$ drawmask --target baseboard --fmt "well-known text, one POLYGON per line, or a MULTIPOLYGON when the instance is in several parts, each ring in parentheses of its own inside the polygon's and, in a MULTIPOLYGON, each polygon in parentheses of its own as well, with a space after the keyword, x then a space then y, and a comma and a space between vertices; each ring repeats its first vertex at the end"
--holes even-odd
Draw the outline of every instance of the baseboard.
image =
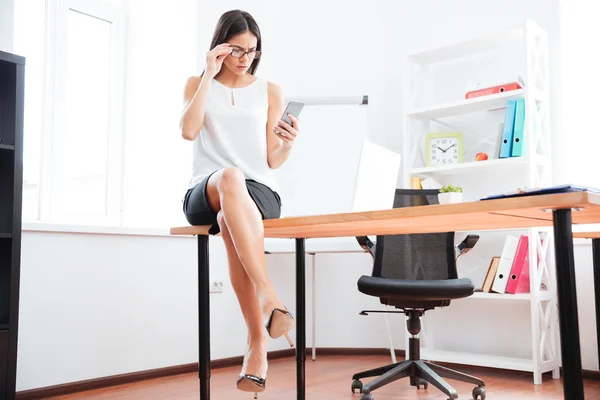
POLYGON ((34 400, 46 397, 50 397, 63 395, 90 390, 155 378, 188 373, 197 369, 198 363, 187 364, 150 370, 136 372, 99 378, 69 383, 39 388, 16 392, 16 400, 34 400))
MULTIPOLYGON (((28 390, 18 392, 16 395, 16 400, 34 400, 46 397, 58 396, 129 383, 156 378, 189 373, 195 373, 198 369, 198 362, 188 364, 143 371, 111 376, 28 390)), ((367 348, 317 348, 318 355, 386 355, 390 353, 388 349, 375 348, 371 349, 367 348)), ((242 365, 243 360, 243 356, 225 358, 211 361, 211 369, 223 368, 242 365)), ((295 348, 269 352, 268 355, 269 360, 285 358, 290 358, 295 356, 295 348)), ((396 354, 400 357, 404 357, 404 350, 396 350, 396 354)), ((312 348, 307 348, 307 355, 310 359, 312 352, 312 348)))
MULTIPOLYGON (((16 400, 37 400, 41 398, 65 395, 80 392, 103 388, 157 378, 189 373, 194 373, 198 371, 198 363, 187 364, 174 366, 136 372, 93 379, 39 388, 17 392, 16 396, 16 400)), ((215 369, 241 365, 243 361, 243 356, 227 358, 211 361, 211 369, 215 369)), ((269 360, 292 357, 296 354, 294 349, 287 349, 283 350, 268 352, 269 360)))
POLYGON ((16 400, 34 400, 49 397, 64 395, 112 386, 140 381, 155 378, 188 373, 195 371, 198 367, 198 363, 188 364, 168 367, 117 375, 87 380, 57 385, 16 392, 16 400))
MULTIPOLYGON (((36 400, 42 398, 64 395, 91 390, 151 379, 197 372, 198 368, 198 363, 187 364, 155 369, 99 378, 17 392, 15 400, 36 400)), ((389 349, 379 348, 317 348, 317 356, 353 356, 376 355, 390 355, 389 349)), ((223 368, 242 365, 243 356, 238 356, 211 361, 211 369, 223 368)), ((291 358, 295 356, 295 348, 268 352, 269 360, 285 358, 291 358)), ((583 370, 583 378, 593 380, 600 380, 600 371, 583 370)), ((394 350, 397 358, 405 358, 405 350, 394 350)), ((310 360, 312 349, 308 348, 306 357, 310 360)))
MULTIPOLYGON (((583 370, 582 372, 584 379, 588 379, 593 380, 600 381, 600 371, 590 370, 583 370)), ((561 369, 561 375, 562 373, 562 367, 561 369)))

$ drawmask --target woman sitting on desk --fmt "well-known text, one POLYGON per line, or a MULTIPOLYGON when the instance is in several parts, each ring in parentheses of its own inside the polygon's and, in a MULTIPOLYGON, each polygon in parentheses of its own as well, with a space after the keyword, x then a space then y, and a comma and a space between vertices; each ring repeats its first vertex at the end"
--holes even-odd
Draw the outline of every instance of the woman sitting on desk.
POLYGON ((264 391, 267 373, 266 332, 274 339, 285 335, 292 346, 288 333, 294 326, 294 319, 282 303, 267 275, 264 251, 264 232, 262 219, 280 218, 281 202, 272 170, 281 166, 287 159, 299 129, 297 120, 291 115, 292 126, 279 119, 284 111, 282 91, 277 85, 254 76, 259 64, 261 52, 261 35, 257 24, 251 15, 244 11, 234 10, 222 14, 214 33, 210 50, 206 55, 206 67, 202 76, 189 78, 185 91, 185 109, 181 121, 182 137, 193 142, 194 153, 192 178, 185 196, 183 208, 187 221, 192 225, 211 225, 210 234, 221 232, 226 247, 231 281, 248 329, 247 349, 241 373, 237 381, 237 388, 243 391, 258 392, 264 391))

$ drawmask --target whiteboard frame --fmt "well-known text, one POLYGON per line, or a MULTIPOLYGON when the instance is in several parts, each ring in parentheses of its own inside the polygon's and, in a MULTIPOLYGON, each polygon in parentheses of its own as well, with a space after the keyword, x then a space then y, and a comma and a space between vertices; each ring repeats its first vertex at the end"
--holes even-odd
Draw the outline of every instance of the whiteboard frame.
POLYGON ((304 96, 306 97, 299 96, 285 97, 285 103, 292 101, 300 102, 306 105, 368 105, 368 95, 359 95, 355 96, 304 96))

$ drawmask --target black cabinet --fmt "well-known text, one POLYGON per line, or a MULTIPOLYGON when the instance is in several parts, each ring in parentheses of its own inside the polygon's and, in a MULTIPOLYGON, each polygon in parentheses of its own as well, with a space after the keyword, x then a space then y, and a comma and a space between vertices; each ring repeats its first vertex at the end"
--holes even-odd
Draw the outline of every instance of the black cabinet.
POLYGON ((23 123, 25 58, 0 51, 0 400, 15 400, 17 356, 18 323, 21 237, 22 190, 23 158, 23 123))
MULTIPOLYGON (((15 399, 14 391, 11 398, 6 391, 7 385, 7 370, 8 362, 7 358, 2 358, 0 361, 0 387, 5 389, 0 395, 0 399, 6 399, 10 398, 15 399)), ((0 330, 0 354, 6 354, 8 348, 9 330, 0 330)))

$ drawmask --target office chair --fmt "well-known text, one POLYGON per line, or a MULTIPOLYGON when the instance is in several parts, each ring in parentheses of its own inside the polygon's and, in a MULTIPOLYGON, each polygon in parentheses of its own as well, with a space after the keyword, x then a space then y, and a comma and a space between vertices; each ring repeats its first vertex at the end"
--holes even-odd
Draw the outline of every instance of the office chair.
MULTIPOLYGON (((457 391, 442 378, 455 379, 477 385, 472 393, 474 399, 486 400, 485 385, 481 379, 444 367, 421 360, 419 335, 421 328, 420 317, 427 311, 435 308, 448 306, 451 300, 470 296, 474 291, 474 285, 469 278, 457 279, 456 259, 470 250, 478 240, 478 235, 470 235, 458 246, 454 246, 454 232, 441 233, 394 235, 378 236, 375 245, 366 237, 357 238, 359 244, 373 255, 374 263, 372 276, 362 276, 358 281, 359 292, 372 296, 379 297, 382 304, 395 307, 401 311, 387 311, 407 314, 407 329, 412 336, 409 339, 408 357, 405 361, 358 373, 353 375, 352 390, 354 394, 357 388, 362 394, 361 400, 374 400, 373 391, 398 379, 409 377, 411 386, 427 388, 429 382, 449 396, 449 400, 458 398, 457 391), (378 377, 365 385, 359 379, 376 376, 378 377)), ((437 190, 412 190, 398 189, 395 194, 394 208, 438 204, 437 190)), ((376 310, 363 310, 361 314, 384 312, 376 310)))

